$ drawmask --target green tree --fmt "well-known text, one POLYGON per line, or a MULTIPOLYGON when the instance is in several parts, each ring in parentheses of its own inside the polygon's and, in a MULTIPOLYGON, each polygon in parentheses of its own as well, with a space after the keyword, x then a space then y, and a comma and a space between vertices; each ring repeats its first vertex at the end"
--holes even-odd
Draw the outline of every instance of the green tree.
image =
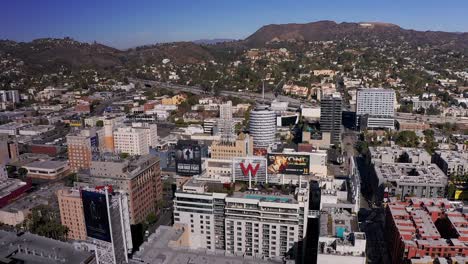
POLYGON ((415 132, 413 131, 402 131, 396 135, 395 143, 400 146, 405 147, 416 147, 419 145, 419 141, 417 136, 415 132))
POLYGON ((430 107, 426 110, 426 114, 429 115, 440 115, 441 111, 436 107, 432 105, 430 105, 430 107))
POLYGON ((438 143, 435 141, 434 132, 432 129, 426 129, 428 130, 424 130, 423 133, 425 137, 425 141, 424 146, 425 149, 428 153, 433 154, 435 150, 438 146, 438 143))
POLYGON ((155 223, 157 221, 157 217, 155 213, 153 212, 152 212, 148 214, 146 218, 146 222, 150 225, 155 223))
POLYGON ((365 141, 360 141, 356 143, 356 150, 362 155, 366 155, 368 153, 369 149, 368 150, 369 146, 368 143, 365 141))
POLYGON ((41 205, 32 209, 31 215, 30 213, 23 223, 23 227, 28 231, 35 234, 58 240, 66 240, 69 231, 68 227, 64 226, 60 223, 59 213, 51 207, 47 205, 41 205))
POLYGON ((104 125, 104 124, 103 120, 97 120, 96 122, 96 126, 99 127, 103 127, 104 125))
POLYGON ((72 173, 68 175, 65 179, 65 186, 69 187, 73 187, 74 183, 74 182, 78 181, 78 177, 76 173, 72 173))
POLYGON ((449 199, 453 199, 455 196, 456 189, 457 189, 455 184, 451 182, 448 184, 447 191, 447 195, 449 199))
POLYGON ((27 169, 23 168, 19 168, 18 171, 18 176, 21 178, 23 178, 27 175, 28 171, 27 169))

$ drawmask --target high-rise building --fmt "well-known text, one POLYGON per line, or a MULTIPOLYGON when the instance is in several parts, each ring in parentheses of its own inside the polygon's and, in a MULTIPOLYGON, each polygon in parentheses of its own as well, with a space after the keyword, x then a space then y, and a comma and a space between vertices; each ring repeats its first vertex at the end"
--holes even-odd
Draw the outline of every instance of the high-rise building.
POLYGON ((120 153, 127 153, 131 155, 144 155, 149 154, 148 136, 146 130, 129 127, 121 127, 113 132, 115 152, 120 153))
POLYGON ((120 157, 115 155, 101 155, 91 162, 89 171, 81 173, 77 176, 81 181, 92 186, 100 186, 111 185, 115 189, 128 194, 130 218, 131 224, 137 224, 146 221, 146 217, 152 213, 157 214, 158 210, 157 206, 158 202, 162 200, 162 184, 160 172, 159 158, 148 155, 136 157, 129 157, 125 159, 120 159, 120 157))
POLYGON ((113 134, 114 130, 114 126, 115 120, 113 119, 106 119, 103 121, 104 125, 104 142, 102 148, 105 152, 113 152, 114 150, 114 136, 113 134))
POLYGON ((340 93, 335 93, 333 94, 324 96, 321 101, 320 124, 320 128, 322 132, 328 132, 331 134, 331 138, 330 143, 333 144, 339 144, 341 141, 341 132, 342 110, 342 99, 340 93))
POLYGON ((265 105, 259 105, 250 112, 250 123, 249 130, 250 134, 253 138, 254 148, 267 148, 275 142, 276 130, 276 116, 275 112, 271 110, 265 105))
POLYGON ((395 100, 396 98, 395 91, 390 89, 376 88, 367 88, 365 89, 359 89, 357 92, 356 113, 358 122, 361 128, 385 128, 394 129, 395 100))
POLYGON ((89 169, 94 149, 97 149, 98 145, 97 135, 94 128, 89 128, 91 129, 86 129, 75 131, 67 135, 68 157, 70 167, 72 171, 77 172, 82 169, 89 169))
POLYGON ((220 109, 220 114, 219 118, 225 120, 232 119, 232 102, 230 101, 225 102, 227 103, 222 104, 221 103, 219 107, 220 109))
POLYGON ((245 157, 249 155, 253 155, 253 141, 252 137, 247 134, 240 134, 234 142, 216 141, 211 145, 211 158, 218 159, 231 159, 237 157, 245 157))
POLYGON ((183 185, 180 191, 176 192, 174 202, 174 224, 185 225, 190 230, 189 247, 193 249, 203 249, 208 251, 225 250, 229 254, 280 260, 287 252, 296 251, 296 244, 304 239, 309 214, 308 210, 309 196, 308 187, 298 188, 291 188, 291 190, 273 194, 269 194, 267 190, 256 189, 255 193, 248 191, 238 191, 231 194, 212 192, 209 185, 192 179, 183 185), (281 213, 281 220, 277 217, 281 213))
POLYGON ((157 146, 158 142, 157 128, 157 124, 147 123, 132 123, 132 128, 143 130, 146 133, 147 137, 148 146, 153 148, 157 146))
POLYGON ((69 228, 68 238, 74 240, 86 240, 87 237, 84 217, 82 199, 79 190, 75 189, 67 188, 69 189, 62 189, 57 191, 57 195, 59 206, 60 212, 61 224, 69 228))
POLYGON ((235 132, 235 128, 234 123, 232 117, 232 103, 233 102, 229 101, 225 103, 220 105, 220 115, 218 120, 217 121, 216 125, 217 131, 221 138, 221 141, 226 142, 231 142, 235 141, 236 137, 235 132))

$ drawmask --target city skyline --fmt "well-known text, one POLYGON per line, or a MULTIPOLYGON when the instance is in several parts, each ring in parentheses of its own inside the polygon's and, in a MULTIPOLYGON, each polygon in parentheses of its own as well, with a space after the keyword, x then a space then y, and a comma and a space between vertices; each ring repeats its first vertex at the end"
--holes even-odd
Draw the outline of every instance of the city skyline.
POLYGON ((146 1, 135 4, 124 1, 102 1, 98 2, 82 1, 69 3, 51 0, 38 2, 32 1, 10 2, 4 5, 5 14, 0 18, 0 39, 7 39, 17 41, 30 41, 34 39, 51 37, 56 38, 70 37, 83 42, 97 42, 121 49, 125 49, 137 46, 164 42, 183 41, 190 41, 202 39, 244 39, 264 25, 292 23, 305 23, 323 20, 330 20, 338 22, 384 22, 396 24, 406 29, 458 32, 468 32, 468 18, 462 14, 468 7, 468 3, 461 1, 452 1, 451 5, 438 1, 425 1, 423 6, 418 2, 392 1, 392 3, 374 3, 369 0, 356 2, 339 1, 316 3, 305 1, 297 1, 293 4, 285 5, 282 1, 256 2, 241 1, 220 3, 213 1, 193 2, 181 0, 168 2, 158 1, 146 1))

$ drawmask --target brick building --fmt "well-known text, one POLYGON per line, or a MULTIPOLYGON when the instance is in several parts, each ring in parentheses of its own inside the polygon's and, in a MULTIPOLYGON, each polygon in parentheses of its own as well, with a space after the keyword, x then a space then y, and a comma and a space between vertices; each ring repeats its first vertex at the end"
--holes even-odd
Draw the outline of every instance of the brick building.
POLYGON ((131 224, 136 224, 144 222, 150 213, 158 214, 158 203, 163 200, 162 193, 162 184, 160 170, 160 159, 151 155, 133 156, 125 159, 121 159, 117 156, 103 156, 98 157, 91 162, 90 169, 77 174, 80 180, 92 186, 100 186, 111 185, 114 189, 128 194, 129 211, 131 224))
POLYGON ((85 223, 83 211, 83 206, 82 201, 79 190, 73 189, 62 189, 57 191, 57 196, 59 205, 61 221, 62 225, 69 227, 68 238, 74 240, 86 240, 87 236, 85 223))
POLYGON ((454 204, 444 198, 410 198, 404 201, 391 200, 387 207, 386 218, 386 231, 387 243, 389 252, 392 257, 392 263, 405 263, 413 259, 442 257, 446 258, 458 256, 466 256, 468 253, 468 216, 458 211, 454 204))

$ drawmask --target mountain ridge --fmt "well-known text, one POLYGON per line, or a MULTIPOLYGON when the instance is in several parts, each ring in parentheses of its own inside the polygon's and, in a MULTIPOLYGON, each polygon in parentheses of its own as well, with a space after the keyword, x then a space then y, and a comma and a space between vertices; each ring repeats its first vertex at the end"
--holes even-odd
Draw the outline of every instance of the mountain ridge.
POLYGON ((98 69, 110 70, 127 65, 135 65, 161 63, 162 59, 167 58, 177 64, 195 64, 217 59, 219 54, 225 54, 228 49, 244 49, 265 47, 271 43, 282 42, 339 41, 344 39, 358 42, 365 46, 371 46, 383 41, 393 42, 397 41, 406 42, 416 47, 427 45, 437 49, 457 51, 468 55, 468 32, 419 31, 410 29, 404 29, 397 25, 384 22, 343 22, 339 23, 329 20, 307 23, 271 24, 263 26, 243 40, 233 40, 226 42, 221 41, 213 44, 195 43, 193 41, 165 43, 140 46, 126 50, 120 50, 97 42, 89 43, 76 41, 68 37, 62 39, 52 38, 43 38, 34 40, 30 42, 17 42, 10 40, 0 40, 0 55, 10 55, 23 61, 32 72, 51 72, 63 66, 75 69, 86 67, 94 67, 98 69))

